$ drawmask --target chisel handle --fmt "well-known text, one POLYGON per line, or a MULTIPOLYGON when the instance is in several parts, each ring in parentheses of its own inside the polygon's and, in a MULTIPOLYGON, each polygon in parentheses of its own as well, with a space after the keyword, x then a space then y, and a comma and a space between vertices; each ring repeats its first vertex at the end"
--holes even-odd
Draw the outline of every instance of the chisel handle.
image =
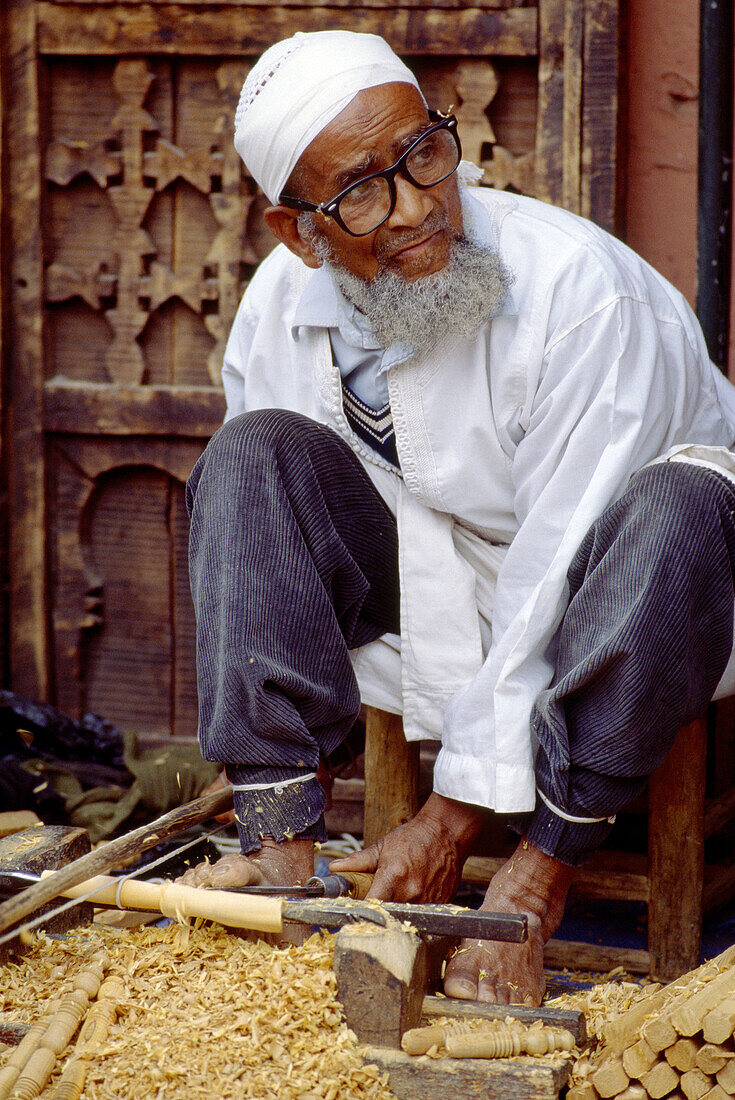
POLYGON ((320 885, 324 888, 324 897, 351 897, 357 899, 364 899, 372 885, 374 875, 366 873, 344 872, 342 873, 329 873, 323 876, 314 876, 306 882, 306 886, 320 885))

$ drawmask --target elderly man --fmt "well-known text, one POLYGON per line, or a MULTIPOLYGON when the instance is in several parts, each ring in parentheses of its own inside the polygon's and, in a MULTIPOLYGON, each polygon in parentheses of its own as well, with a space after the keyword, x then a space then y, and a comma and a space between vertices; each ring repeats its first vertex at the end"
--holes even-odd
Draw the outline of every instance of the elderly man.
POLYGON ((462 163, 456 120, 428 110, 414 77, 379 37, 338 32, 298 35, 267 50, 246 81, 237 115, 235 145, 270 202, 264 218, 280 244, 261 266, 240 305, 222 371, 229 413, 189 480, 192 587, 197 611, 201 741, 205 757, 224 761, 234 797, 242 855, 190 873, 194 881, 293 883, 311 874, 314 842, 325 837, 319 765, 348 735, 363 701, 402 714, 407 737, 441 739, 432 794, 417 816, 374 847, 335 866, 375 871, 373 895, 385 899, 442 901, 452 897, 466 855, 488 810, 514 815, 520 846, 487 889, 486 909, 528 913, 531 933, 527 946, 467 944, 448 964, 444 988, 450 996, 537 1003, 543 994, 542 948, 560 920, 573 872, 607 836, 616 811, 638 792, 670 747, 678 727, 704 708, 724 675, 733 643, 734 483, 735 393, 709 361, 701 332, 681 295, 623 245, 584 220, 525 197, 471 187, 472 168, 462 163))

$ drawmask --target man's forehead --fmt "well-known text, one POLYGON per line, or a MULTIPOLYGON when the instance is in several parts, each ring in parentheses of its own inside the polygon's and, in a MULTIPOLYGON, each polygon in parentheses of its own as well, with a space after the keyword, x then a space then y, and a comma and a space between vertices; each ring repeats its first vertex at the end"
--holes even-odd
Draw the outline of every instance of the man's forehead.
POLYGON ((321 177, 334 176, 364 162, 368 166, 377 158, 383 159, 387 155, 400 155, 400 148, 408 139, 421 133, 429 124, 427 109, 419 92, 409 84, 392 83, 361 91, 351 102, 309 145, 302 156, 301 163, 310 173, 321 177))

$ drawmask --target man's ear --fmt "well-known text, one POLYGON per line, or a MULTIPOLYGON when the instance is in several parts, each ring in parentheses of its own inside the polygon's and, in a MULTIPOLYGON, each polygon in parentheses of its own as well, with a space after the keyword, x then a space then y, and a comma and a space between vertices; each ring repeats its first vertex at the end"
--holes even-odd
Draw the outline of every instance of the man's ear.
POLYGON ((272 234, 291 251, 295 254, 310 268, 317 268, 321 266, 321 261, 313 252, 310 243, 301 236, 298 225, 298 211, 279 205, 267 207, 264 212, 264 219, 272 234))

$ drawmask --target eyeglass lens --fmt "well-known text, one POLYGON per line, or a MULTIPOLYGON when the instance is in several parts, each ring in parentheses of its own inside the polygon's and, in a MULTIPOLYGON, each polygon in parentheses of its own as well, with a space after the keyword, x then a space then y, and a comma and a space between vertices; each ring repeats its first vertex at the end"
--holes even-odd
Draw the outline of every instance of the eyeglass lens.
MULTIPOLYGON (((392 204, 391 188, 385 177, 378 176, 365 180, 359 181, 340 199, 339 214, 348 231, 360 235, 371 232, 390 215, 392 204)), ((437 130, 415 145, 405 162, 404 173, 411 182, 423 188, 436 185, 454 172, 460 162, 457 145, 453 136, 446 130, 437 130)))

